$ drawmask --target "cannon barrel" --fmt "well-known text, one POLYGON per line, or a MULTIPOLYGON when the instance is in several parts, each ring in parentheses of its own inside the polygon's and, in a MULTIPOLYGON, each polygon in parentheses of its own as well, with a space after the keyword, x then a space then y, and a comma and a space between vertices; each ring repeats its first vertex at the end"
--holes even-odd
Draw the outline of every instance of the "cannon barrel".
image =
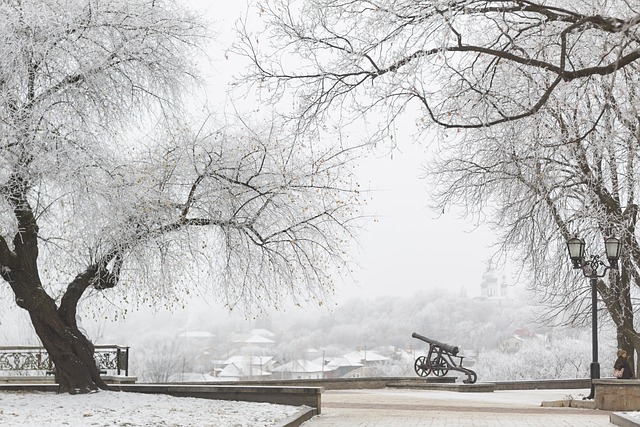
POLYGON ((453 356, 456 356, 460 349, 456 346, 452 346, 423 336, 414 332, 411 337, 418 339, 427 343, 431 345, 436 346, 449 353, 453 356))

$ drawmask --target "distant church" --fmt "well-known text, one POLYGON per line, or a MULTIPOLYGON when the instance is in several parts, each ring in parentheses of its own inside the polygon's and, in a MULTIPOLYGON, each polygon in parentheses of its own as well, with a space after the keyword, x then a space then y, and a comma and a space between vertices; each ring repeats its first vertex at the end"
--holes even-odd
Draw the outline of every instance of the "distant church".
POLYGON ((508 284, 503 274, 500 284, 497 278, 495 270, 490 263, 487 269, 482 277, 481 288, 481 297, 496 299, 503 299, 507 298, 508 284))

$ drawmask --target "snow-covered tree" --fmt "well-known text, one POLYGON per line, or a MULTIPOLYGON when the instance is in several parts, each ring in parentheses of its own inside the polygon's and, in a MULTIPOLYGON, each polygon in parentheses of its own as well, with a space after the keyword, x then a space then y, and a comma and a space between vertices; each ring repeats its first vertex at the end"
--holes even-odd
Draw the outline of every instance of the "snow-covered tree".
MULTIPOLYGON (((479 379, 486 381, 548 380, 558 379, 583 378, 589 374, 590 351, 589 328, 558 332, 552 339, 541 337, 531 337, 523 341, 521 345, 514 351, 506 352, 493 349, 478 353, 478 362, 472 367, 478 374, 479 379)), ((611 361, 603 375, 608 376, 613 362, 611 361)), ((613 359, 610 352, 606 361, 613 359)))
POLYGON ((21 0, 0 3, 0 261, 0 275, 13 292, 16 304, 28 312, 34 328, 55 364, 59 390, 80 393, 104 386, 93 360, 93 345, 79 330, 75 315, 80 301, 90 308, 106 290, 128 302, 149 303, 176 300, 184 293, 212 287, 228 306, 277 304, 289 296, 301 300, 317 298, 320 302, 331 288, 330 270, 341 267, 358 196, 347 167, 353 151, 336 147, 324 150, 304 138, 283 138, 286 131, 275 122, 251 130, 242 123, 224 125, 209 116, 195 122, 184 118, 181 102, 197 79, 194 58, 203 55, 198 48, 208 32, 197 16, 172 0, 21 0))
POLYGON ((625 0, 566 2, 551 0, 459 0, 455 1, 367 0, 344 1, 326 0, 283 1, 260 3, 260 15, 266 23, 264 32, 255 34, 242 27, 243 39, 237 50, 253 61, 252 74, 247 74, 272 102, 292 95, 295 99, 295 115, 306 130, 339 112, 339 121, 362 117, 380 122, 378 137, 391 134, 393 119, 414 104, 419 111, 418 129, 420 140, 439 138, 441 159, 431 171, 439 184, 437 206, 440 212, 455 203, 495 225, 502 235, 503 248, 516 248, 525 266, 534 274, 532 282, 556 311, 570 309, 569 321, 582 321, 590 309, 587 281, 573 271, 567 259, 565 241, 576 234, 587 239, 593 252, 602 248, 602 238, 617 234, 624 246, 620 271, 598 281, 598 292, 617 327, 619 347, 640 351, 640 339, 633 315, 633 289, 640 287, 640 247, 636 231, 637 213, 639 125, 637 85, 640 61, 640 14, 635 4, 625 0))
POLYGON ((629 350, 640 349, 640 338, 634 316, 634 297, 640 284, 638 273, 640 266, 638 239, 636 231, 637 204, 636 195, 640 184, 636 162, 640 147, 636 116, 620 109, 621 104, 636 104, 633 73, 639 71, 635 65, 622 72, 621 82, 612 96, 607 89, 589 94, 556 93, 553 100, 535 116, 508 125, 499 125, 467 138, 464 145, 458 145, 448 150, 447 155, 432 164, 431 173, 439 179, 438 206, 443 209, 452 204, 465 204, 473 214, 486 214, 500 235, 504 248, 515 247, 531 278, 531 286, 549 307, 548 319, 578 325, 588 322, 591 308, 589 282, 570 268, 565 242, 575 235, 587 238, 590 253, 598 254, 604 251, 603 240, 613 234, 622 240, 623 246, 619 268, 597 283, 597 289, 607 311, 616 326, 619 346, 629 350))

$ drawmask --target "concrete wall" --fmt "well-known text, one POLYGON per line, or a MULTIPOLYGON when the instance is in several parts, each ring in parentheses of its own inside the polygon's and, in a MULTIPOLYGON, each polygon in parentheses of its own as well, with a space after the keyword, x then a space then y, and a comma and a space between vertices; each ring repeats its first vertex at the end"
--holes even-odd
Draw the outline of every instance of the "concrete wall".
POLYGON ((496 390, 526 390, 549 389, 590 389, 591 385, 591 380, 587 378, 585 379, 569 379, 547 380, 514 381, 495 382, 496 390))
POLYGON ((316 409, 319 415, 321 408, 321 394, 324 389, 317 387, 288 387, 266 386, 206 385, 161 384, 123 384, 111 386, 115 389, 122 391, 155 394, 166 394, 178 397, 191 397, 221 400, 250 401, 289 405, 294 406, 308 406, 316 409))
POLYGON ((593 381, 595 388, 595 404, 597 409, 612 411, 640 411, 640 380, 636 379, 630 379, 626 380, 620 379, 602 379, 593 381))
MULTIPOLYGON (((375 389, 389 387, 425 388, 432 387, 440 390, 447 385, 430 381, 424 377, 376 377, 374 378, 350 378, 306 380, 275 380, 253 381, 243 381, 232 384, 243 385, 261 385, 294 386, 321 387, 327 390, 354 389, 375 389)), ((578 389, 591 387, 591 379, 563 379, 559 380, 516 381, 484 383, 480 382, 472 385, 466 385, 461 383, 449 384, 454 388, 460 391, 466 387, 470 389, 483 387, 490 383, 495 390, 524 390, 547 389, 578 389)), ((206 384, 224 384, 212 382, 206 384)), ((443 377, 447 380, 452 378, 443 377)))
MULTIPOLYGON (((41 376, 43 375, 25 375, 21 376, 16 375, 12 376, 0 376, 0 384, 55 384, 55 377, 52 375, 41 376)), ((136 383, 138 377, 132 376, 101 375, 101 378, 108 384, 136 383)))

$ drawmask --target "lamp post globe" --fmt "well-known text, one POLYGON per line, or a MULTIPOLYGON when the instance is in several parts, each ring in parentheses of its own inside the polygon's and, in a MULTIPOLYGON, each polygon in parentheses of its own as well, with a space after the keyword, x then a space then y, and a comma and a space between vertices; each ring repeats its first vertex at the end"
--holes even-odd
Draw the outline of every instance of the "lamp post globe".
POLYGON ((584 259, 585 247, 585 241, 579 238, 575 237, 567 240, 567 247, 572 264, 574 269, 581 268, 582 263, 584 259))
POLYGON ((611 264, 616 264, 620 257, 621 243, 619 239, 615 237, 608 237, 605 241, 605 249, 607 258, 611 264))

